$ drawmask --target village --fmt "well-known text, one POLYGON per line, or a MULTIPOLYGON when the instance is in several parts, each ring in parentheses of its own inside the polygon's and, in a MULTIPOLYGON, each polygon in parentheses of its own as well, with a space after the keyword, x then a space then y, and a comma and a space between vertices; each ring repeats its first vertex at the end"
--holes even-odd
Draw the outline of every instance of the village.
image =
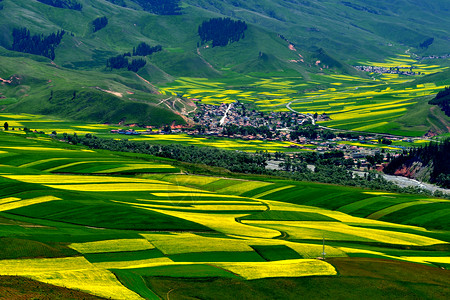
POLYGON ((413 71, 413 67, 400 67, 402 66, 395 67, 391 67, 371 66, 354 66, 355 69, 366 72, 382 74, 395 74, 412 76, 413 75, 421 75, 421 72, 417 72, 413 71))
POLYGON ((391 144, 395 142, 414 143, 413 139, 406 137, 374 134, 335 132, 323 127, 312 125, 311 120, 320 121, 329 119, 328 115, 306 115, 293 112, 273 112, 265 113, 249 108, 246 104, 239 102, 217 105, 203 104, 199 102, 197 111, 193 118, 196 125, 190 127, 173 125, 158 129, 147 128, 146 131, 136 131, 132 128, 127 130, 114 130, 110 132, 127 135, 150 135, 185 134, 193 136, 206 136, 218 138, 225 138, 247 140, 257 140, 291 142, 285 152, 289 156, 304 150, 309 151, 313 150, 319 154, 338 150, 344 154, 343 158, 353 160, 355 169, 364 170, 372 168, 380 169, 393 158, 401 154, 408 147, 391 144), (376 163, 368 161, 367 157, 379 157, 376 163))

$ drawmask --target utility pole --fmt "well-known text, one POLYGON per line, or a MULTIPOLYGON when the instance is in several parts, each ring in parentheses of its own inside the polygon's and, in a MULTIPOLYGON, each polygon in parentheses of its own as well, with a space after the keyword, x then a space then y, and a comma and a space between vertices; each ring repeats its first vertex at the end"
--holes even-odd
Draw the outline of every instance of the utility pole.
POLYGON ((323 248, 322 255, 322 259, 325 260, 325 254, 326 256, 325 249, 325 240, 323 236, 323 248))

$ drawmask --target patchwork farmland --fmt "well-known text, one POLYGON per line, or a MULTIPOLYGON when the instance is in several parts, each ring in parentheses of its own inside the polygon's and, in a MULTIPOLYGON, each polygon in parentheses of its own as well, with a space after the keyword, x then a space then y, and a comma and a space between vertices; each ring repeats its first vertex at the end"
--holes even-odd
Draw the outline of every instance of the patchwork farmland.
MULTIPOLYGON (((330 185, 288 181, 268 178, 227 178, 187 175, 169 160, 163 161, 149 156, 138 158, 119 153, 91 150, 51 140, 32 139, 9 133, 0 133, 0 276, 22 276, 48 284, 75 289, 105 298, 133 299, 166 297, 176 277, 199 282, 212 279, 214 284, 224 281, 240 282, 245 285, 257 284, 261 280, 270 285, 276 280, 298 280, 302 278, 320 278, 331 281, 343 276, 348 268, 345 262, 349 258, 381 263, 392 262, 398 268, 408 268, 412 263, 435 275, 449 266, 450 244, 450 201, 416 195, 398 194, 330 185), (168 284, 163 286, 154 280, 162 280, 168 284)), ((440 280, 427 287, 432 290, 449 289, 440 280)))
POLYGON ((430 74, 437 74, 449 68, 426 61, 420 62, 402 55, 398 55, 383 62, 359 61, 355 64, 385 68, 399 68, 413 72, 414 76, 392 73, 380 73, 367 72, 366 78, 331 73, 324 70, 322 74, 311 74, 306 78, 284 74, 273 74, 269 77, 261 78, 258 73, 243 77, 232 74, 221 80, 182 77, 159 89, 162 94, 198 100, 206 104, 212 104, 231 103, 237 101, 253 104, 258 110, 266 112, 293 111, 305 114, 326 114, 330 117, 329 121, 320 122, 320 125, 338 129, 362 131, 381 133, 392 133, 402 135, 420 136, 427 132, 421 127, 406 127, 399 123, 399 118, 404 117, 409 118, 409 112, 420 110, 420 104, 428 101, 429 96, 434 95, 450 83, 447 78, 434 83, 414 83, 414 81, 430 74))

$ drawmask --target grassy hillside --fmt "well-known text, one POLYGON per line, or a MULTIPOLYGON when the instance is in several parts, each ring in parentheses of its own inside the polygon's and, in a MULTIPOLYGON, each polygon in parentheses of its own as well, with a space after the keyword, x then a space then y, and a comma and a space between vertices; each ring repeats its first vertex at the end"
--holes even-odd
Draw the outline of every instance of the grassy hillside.
POLYGON ((159 125, 185 122, 184 115, 193 110, 193 104, 188 99, 197 98, 206 103, 216 104, 238 100, 250 103, 261 111, 287 111, 291 109, 301 113, 327 113, 332 120, 321 125, 343 129, 420 136, 431 130, 437 133, 446 133, 447 119, 428 109, 422 102, 422 96, 429 96, 449 81, 445 74, 425 76, 448 69, 448 59, 416 61, 409 55, 441 54, 448 41, 444 38, 447 19, 443 17, 447 4, 442 1, 435 1, 427 7, 416 1, 403 1, 401 5, 384 2, 332 1, 318 3, 307 1, 246 1, 186 1, 183 5, 183 14, 172 16, 157 16, 141 10, 126 0, 127 8, 102 0, 79 0, 83 7, 81 11, 56 8, 36 1, 4 0, 0 21, 0 46, 11 48, 13 28, 26 26, 34 34, 48 34, 64 29, 66 33, 56 50, 54 62, 40 56, 16 53, 0 48, 0 78, 9 80, 13 74, 21 78, 14 84, 2 83, 5 88, 0 104, 6 111, 49 114, 72 119, 115 123, 120 122, 159 125), (225 16, 243 19, 249 24, 244 38, 223 47, 213 47, 201 44, 197 27, 209 18, 225 16), (143 58, 147 64, 136 74, 125 69, 115 70, 106 69, 107 58, 129 52, 141 42, 154 46, 161 45, 163 50, 143 58), (346 63, 357 65, 411 68, 416 74, 412 76, 389 74, 375 74, 357 71, 346 63), (108 17, 108 24, 97 32, 93 32, 92 21, 99 17, 108 17), (417 46, 431 37, 435 38, 427 49, 417 46), (73 92, 77 92, 80 101, 72 102, 73 92), (419 16, 428 22, 415 22, 419 16))
POLYGON ((390 54, 402 52, 409 47, 414 48, 413 52, 424 54, 429 53, 446 53, 449 45, 444 28, 448 28, 450 24, 446 15, 450 6, 446 0, 431 1, 406 0, 393 2, 389 1, 360 1, 356 0, 346 1, 275 1, 271 0, 255 1, 219 1, 187 0, 187 4, 237 18, 284 35, 293 42, 299 45, 305 45, 311 49, 323 48, 334 55, 351 60, 358 58, 381 58, 390 54), (425 49, 418 45, 433 36, 435 40, 431 46, 425 49))

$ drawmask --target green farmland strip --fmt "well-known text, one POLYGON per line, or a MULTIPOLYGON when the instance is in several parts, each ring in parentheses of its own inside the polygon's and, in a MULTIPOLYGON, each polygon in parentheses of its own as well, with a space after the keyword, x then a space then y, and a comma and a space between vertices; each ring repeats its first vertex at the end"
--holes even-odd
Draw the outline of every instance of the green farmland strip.
POLYGON ((426 227, 430 227, 448 230, 450 228, 449 217, 450 207, 450 203, 446 202, 442 203, 426 203, 428 204, 410 206, 394 212, 383 216, 380 220, 384 221, 415 225, 426 227))
POLYGON ((401 199, 397 198, 393 199, 385 198, 362 207, 351 212, 351 215, 359 217, 367 217, 372 214, 374 214, 379 211, 383 210, 388 207, 396 205, 399 203, 411 202, 411 199, 401 199))
POLYGON ((371 219, 375 219, 377 220, 387 215, 411 206, 419 205, 423 204, 427 204, 429 202, 421 201, 410 201, 412 202, 408 202, 390 206, 384 209, 382 209, 367 216, 367 218, 371 219))
MULTIPOLYGON (((394 197, 390 196, 380 196, 376 197, 373 197, 365 199, 355 202, 349 204, 341 207, 338 210, 345 213, 354 215, 353 214, 353 212, 370 206, 374 208, 375 209, 371 212, 377 211, 384 208, 387 205, 393 205, 400 202, 401 200, 400 201, 394 197)), ((404 201, 409 201, 411 200, 402 200, 404 201)))
POLYGON ((196 265, 188 264, 171 265, 154 267, 135 269, 129 269, 142 277, 172 277, 191 278, 214 277, 221 277, 241 279, 241 277, 223 269, 211 265, 205 264, 194 264, 196 265))
POLYGON ((113 272, 118 278, 121 283, 128 288, 146 299, 157 300, 161 299, 155 294, 151 291, 142 277, 131 270, 123 270, 119 269, 117 270, 113 270, 113 272))
POLYGON ((186 261, 195 262, 210 262, 214 261, 219 262, 261 262, 265 260, 256 252, 252 251, 214 251, 216 252, 186 253, 170 255, 169 256, 170 259, 176 262, 188 262, 186 261))
POLYGON ((266 260, 269 261, 275 261, 289 259, 298 259, 303 258, 301 255, 292 249, 285 245, 253 245, 255 246, 251 246, 254 250, 266 260))

